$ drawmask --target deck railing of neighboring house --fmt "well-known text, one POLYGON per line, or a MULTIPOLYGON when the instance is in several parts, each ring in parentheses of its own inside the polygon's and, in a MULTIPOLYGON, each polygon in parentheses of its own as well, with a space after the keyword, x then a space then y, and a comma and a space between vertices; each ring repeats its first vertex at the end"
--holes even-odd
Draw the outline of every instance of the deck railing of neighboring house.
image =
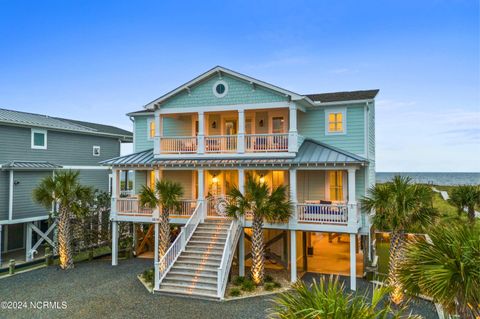
POLYGON ((185 250, 186 245, 190 239, 201 220, 202 214, 202 204, 203 203, 199 202, 191 216, 188 220, 186 224, 182 227, 180 232, 165 254, 164 256, 159 256, 160 260, 157 262, 155 262, 155 289, 158 290, 161 283, 170 269, 173 265, 181 253, 181 252, 185 250))
POLYGON ((331 224, 337 224, 346 225, 348 222, 348 206, 345 204, 315 204, 299 203, 297 206, 297 221, 300 222, 312 223, 331 224))
POLYGON ((281 134, 255 134, 245 135, 245 152, 284 152, 288 151, 288 134, 279 133, 281 134))
POLYGON ((153 210, 153 209, 146 207, 142 206, 137 198, 117 198, 116 201, 116 211, 117 213, 122 215, 141 216, 152 216, 153 210))
POLYGON ((160 137, 160 148, 162 153, 197 153, 197 137, 193 136, 193 137, 178 136, 174 137, 160 137))
POLYGON ((213 136, 205 136, 205 152, 210 153, 228 153, 237 152, 237 135, 217 135, 213 136))
POLYGON ((223 299, 228 279, 230 267, 233 257, 237 243, 237 239, 239 235, 241 229, 241 225, 238 219, 233 219, 228 230, 227 236, 224 248, 220 265, 217 270, 217 296, 223 299))

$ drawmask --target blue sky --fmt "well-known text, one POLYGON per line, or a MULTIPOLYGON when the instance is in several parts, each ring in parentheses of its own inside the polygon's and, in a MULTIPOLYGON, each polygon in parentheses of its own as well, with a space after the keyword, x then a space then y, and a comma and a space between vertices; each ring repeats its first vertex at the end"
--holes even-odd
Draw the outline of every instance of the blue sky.
POLYGON ((216 65, 221 65, 299 93, 310 93, 377 88, 381 90, 377 100, 377 171, 480 171, 480 84, 479 5, 478 1, 267 1, 171 1, 0 1, 0 107, 111 124, 130 129, 131 124, 125 113, 138 109, 146 103, 216 65))

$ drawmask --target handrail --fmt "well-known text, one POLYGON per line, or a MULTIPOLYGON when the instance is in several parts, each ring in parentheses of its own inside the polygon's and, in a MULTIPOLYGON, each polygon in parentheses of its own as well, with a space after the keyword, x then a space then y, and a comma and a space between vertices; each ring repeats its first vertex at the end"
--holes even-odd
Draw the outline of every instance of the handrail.
POLYGON ((228 274, 235 249, 237 239, 237 235, 241 226, 239 220, 233 219, 229 227, 220 265, 217 270, 217 295, 219 298, 223 298, 227 284, 228 274))
POLYGON ((181 230, 174 242, 170 246, 165 254, 158 263, 155 263, 155 289, 159 290, 158 289, 161 283, 165 277, 168 272, 181 254, 181 252, 185 250, 186 245, 190 239, 198 225, 201 219, 202 212, 201 207, 202 203, 199 202, 191 216, 181 230))
POLYGON ((349 219, 348 209, 348 205, 344 204, 321 204, 299 203, 297 206, 297 215, 298 222, 318 223, 323 224, 340 224, 344 225, 348 223, 349 219))
POLYGON ((288 151, 289 135, 288 133, 269 133, 265 134, 245 134, 245 150, 248 152, 273 152, 288 151))

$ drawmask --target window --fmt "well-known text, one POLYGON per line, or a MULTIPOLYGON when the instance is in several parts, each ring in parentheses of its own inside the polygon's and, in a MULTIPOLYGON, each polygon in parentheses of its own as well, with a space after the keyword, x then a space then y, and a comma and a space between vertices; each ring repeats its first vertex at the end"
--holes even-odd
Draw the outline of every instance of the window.
POLYGON ((326 127, 326 134, 344 134, 346 131, 345 121, 346 119, 345 113, 345 109, 340 109, 338 110, 332 110, 327 112, 326 127))
POLYGON ((151 190, 154 190, 155 186, 155 171, 150 171, 149 182, 149 186, 151 190))
POLYGON ((272 120, 272 133, 276 134, 277 133, 284 133, 284 118, 282 117, 273 117, 272 120))
POLYGON ((333 201, 343 201, 343 172, 341 171, 330 171, 329 174, 329 180, 330 200, 333 201))
POLYGON ((155 136, 155 120, 153 119, 149 119, 148 122, 148 137, 149 139, 153 139, 155 136))
POLYGON ((32 129, 31 132, 31 148, 34 149, 47 149, 47 131, 45 130, 32 129))
POLYGON ((219 98, 223 97, 227 94, 228 90, 228 86, 226 82, 222 80, 215 82, 215 84, 213 86, 213 92, 215 96, 219 98))
POLYGON ((100 146, 93 146, 93 156, 100 156, 100 146))

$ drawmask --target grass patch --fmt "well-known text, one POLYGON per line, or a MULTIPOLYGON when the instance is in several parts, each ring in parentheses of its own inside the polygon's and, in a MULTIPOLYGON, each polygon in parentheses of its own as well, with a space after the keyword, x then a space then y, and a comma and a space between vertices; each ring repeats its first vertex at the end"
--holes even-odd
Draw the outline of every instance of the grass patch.
POLYGON ((241 295, 242 293, 242 291, 238 288, 232 288, 230 292, 230 296, 235 297, 237 297, 241 295))

